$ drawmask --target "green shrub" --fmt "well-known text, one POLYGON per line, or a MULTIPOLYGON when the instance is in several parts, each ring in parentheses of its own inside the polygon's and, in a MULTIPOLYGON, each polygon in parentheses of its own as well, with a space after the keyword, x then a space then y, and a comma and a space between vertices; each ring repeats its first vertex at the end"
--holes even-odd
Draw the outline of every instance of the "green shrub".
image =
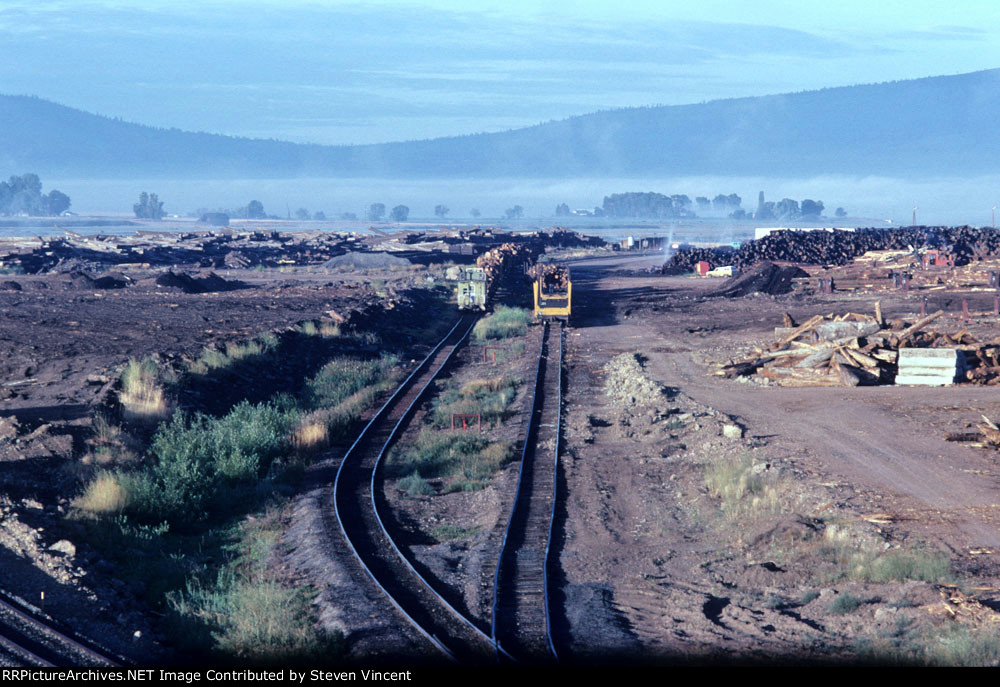
MULTIPOLYGON (((312 408, 319 408, 333 406, 341 403, 351 396, 367 387, 390 384, 396 375, 398 359, 395 355, 383 354, 380 358, 368 360, 343 356, 328 363, 307 383, 306 395, 306 404, 312 408)), ((374 394, 381 390, 380 386, 372 392, 374 394)))
POLYGON ((416 470, 408 476, 401 479, 398 483, 398 488, 411 496, 424 495, 432 495, 434 491, 433 487, 424 479, 420 475, 416 470))
POLYGON ((891 550, 875 559, 859 576, 865 579, 876 582, 915 580, 930 582, 949 581, 952 577, 951 563, 949 558, 943 554, 924 551, 909 552, 901 550, 891 550))
POLYGON ((425 429, 418 437, 416 442, 404 452, 393 452, 388 462, 389 469, 395 474, 406 474, 414 470, 427 477, 456 479, 460 481, 478 481, 487 480, 511 458, 514 449, 507 441, 491 442, 481 435, 465 432, 448 432, 425 429))
POLYGON ((864 602, 860 599, 848 593, 844 593, 838 595, 827 609, 832 613, 840 615, 850 613, 854 611, 861 606, 864 602))
POLYGON ((458 539, 466 539, 478 533, 479 527, 465 528, 454 525, 444 524, 436 527, 431 530, 432 536, 439 541, 446 541, 458 539))
POLYGON ((531 312, 525 309, 502 306, 496 308, 493 314, 480 320, 473 329, 473 337, 481 343, 487 340, 500 340, 522 336, 527 332, 527 328, 531 321, 531 312))
POLYGON ((317 633, 314 625, 315 615, 311 608, 312 591, 306 587, 288 588, 279 583, 268 570, 267 563, 279 539, 281 528, 280 520, 271 514, 244 524, 236 532, 236 541, 229 548, 242 553, 227 562, 208 583, 198 578, 190 578, 182 591, 171 593, 167 598, 171 614, 168 625, 176 639, 183 647, 202 652, 209 646, 212 654, 253 664, 266 665, 304 660, 312 661, 338 654, 341 649, 339 637, 327 637, 317 633))
POLYGON ((510 406, 516 395, 517 381, 509 377, 494 377, 469 381, 458 389, 449 389, 441 394, 435 405, 434 421, 437 426, 443 428, 451 428, 452 414, 479 414, 484 422, 493 422, 506 419, 510 412, 510 406))
POLYGON ((194 521, 203 517, 217 490, 227 484, 248 483, 258 479, 270 466, 271 462, 288 448, 288 434, 298 416, 295 411, 274 403, 253 405, 243 401, 222 418, 213 418, 199 413, 189 419, 179 412, 156 433, 149 450, 155 461, 149 470, 121 475, 122 484, 128 493, 129 511, 147 519, 165 519, 171 521, 194 521))

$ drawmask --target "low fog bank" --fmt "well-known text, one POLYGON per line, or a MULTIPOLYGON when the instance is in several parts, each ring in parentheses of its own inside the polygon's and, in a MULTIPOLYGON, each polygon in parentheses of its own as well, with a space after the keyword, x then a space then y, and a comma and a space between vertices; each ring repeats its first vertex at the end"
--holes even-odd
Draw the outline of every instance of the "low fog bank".
MULTIPOLYGON (((751 177, 685 177, 658 179, 643 178, 444 180, 336 179, 311 178, 266 180, 254 179, 240 180, 126 179, 120 180, 46 179, 46 184, 71 196, 73 212, 80 214, 129 214, 141 191, 157 193, 168 215, 185 216, 199 209, 221 209, 242 207, 252 200, 260 201, 268 214, 283 218, 303 207, 313 213, 321 211, 331 220, 352 212, 362 221, 370 204, 407 205, 410 220, 435 219, 435 206, 443 205, 450 209, 444 221, 490 223, 505 217, 506 210, 521 205, 524 218, 543 224, 577 223, 577 218, 556 218, 555 207, 563 202, 572 210, 600 207, 606 195, 635 191, 712 197, 736 192, 742 199, 742 208, 749 213, 755 209, 760 190, 770 202, 785 198, 821 200, 833 226, 835 208, 844 207, 850 220, 859 219, 872 226, 910 225, 914 206, 918 224, 953 225, 990 225, 992 207, 1000 204, 1000 174, 970 178, 929 178, 914 180, 885 177, 822 176, 803 179, 751 177), (481 213, 475 220, 473 209, 481 213)), ((702 212, 693 207, 699 217, 723 219, 719 214, 702 212)), ((600 224, 599 218, 585 218, 580 222, 600 224)), ((620 224, 620 219, 605 222, 620 224)))

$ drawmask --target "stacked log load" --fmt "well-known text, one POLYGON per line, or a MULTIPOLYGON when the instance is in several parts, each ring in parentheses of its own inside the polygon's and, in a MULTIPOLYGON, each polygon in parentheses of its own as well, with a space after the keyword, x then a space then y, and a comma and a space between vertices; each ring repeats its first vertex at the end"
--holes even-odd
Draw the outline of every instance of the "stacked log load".
POLYGON ((729 265, 742 269, 763 261, 779 261, 818 265, 845 265, 867 252, 877 250, 912 250, 918 248, 935 248, 950 256, 956 266, 961 266, 985 257, 1000 256, 1000 232, 993 228, 953 227, 932 227, 920 226, 894 229, 867 228, 854 231, 776 231, 761 239, 746 242, 737 250, 730 247, 681 249, 674 253, 664 266, 664 273, 673 274, 693 271, 696 263, 703 260, 714 266, 729 265))

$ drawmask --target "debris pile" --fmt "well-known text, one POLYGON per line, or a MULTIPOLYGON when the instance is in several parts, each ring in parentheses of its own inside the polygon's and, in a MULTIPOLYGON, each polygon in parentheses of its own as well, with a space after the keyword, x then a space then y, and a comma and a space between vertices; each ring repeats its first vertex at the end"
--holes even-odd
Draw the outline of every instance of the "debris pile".
POLYGON ((638 407, 651 407, 656 408, 663 405, 666 400, 664 388, 646 376, 636 354, 621 354, 609 362, 605 369, 607 375, 604 391, 615 406, 628 409, 638 407))
POLYGON ((743 273, 729 279, 716 291, 712 295, 731 297, 745 296, 754 293, 761 293, 775 295, 790 293, 794 287, 794 279, 809 276, 807 272, 795 266, 779 266, 767 261, 758 264, 743 273))
POLYGON ((730 361, 711 374, 731 378, 753 376, 781 386, 849 386, 896 383, 900 351, 904 349, 954 349, 964 356, 964 366, 957 370, 968 382, 991 385, 1000 384, 1000 339, 989 342, 979 342, 964 329, 954 334, 924 331, 925 327, 943 315, 943 311, 938 311, 909 325, 900 320, 884 323, 878 303, 874 316, 854 313, 839 315, 816 315, 799 326, 786 314, 784 326, 775 329, 776 342, 765 348, 757 346, 746 359, 730 361))

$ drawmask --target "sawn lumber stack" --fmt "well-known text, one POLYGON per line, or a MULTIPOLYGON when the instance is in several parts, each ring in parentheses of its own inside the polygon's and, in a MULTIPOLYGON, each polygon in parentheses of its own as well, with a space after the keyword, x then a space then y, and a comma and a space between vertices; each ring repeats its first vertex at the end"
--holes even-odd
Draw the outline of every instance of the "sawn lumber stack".
MULTIPOLYGON (((776 342, 766 348, 758 346, 746 359, 730 361, 712 374, 730 378, 754 375, 781 386, 852 386, 896 383, 900 360, 900 351, 908 349, 939 349, 926 355, 908 353, 904 357, 923 367, 922 359, 953 360, 955 373, 949 377, 943 363, 935 362, 937 380, 912 381, 914 376, 903 369, 899 383, 946 384, 955 378, 978 384, 1000 384, 1000 340, 979 343, 965 329, 953 334, 923 330, 945 313, 938 311, 908 325, 900 319, 886 323, 882 318, 880 306, 876 303, 875 316, 855 313, 818 315, 797 326, 790 316, 786 315, 784 325, 775 329, 776 342), (942 349, 954 350, 954 356, 942 349)), ((917 377, 927 377, 929 373, 920 371, 917 377)))

